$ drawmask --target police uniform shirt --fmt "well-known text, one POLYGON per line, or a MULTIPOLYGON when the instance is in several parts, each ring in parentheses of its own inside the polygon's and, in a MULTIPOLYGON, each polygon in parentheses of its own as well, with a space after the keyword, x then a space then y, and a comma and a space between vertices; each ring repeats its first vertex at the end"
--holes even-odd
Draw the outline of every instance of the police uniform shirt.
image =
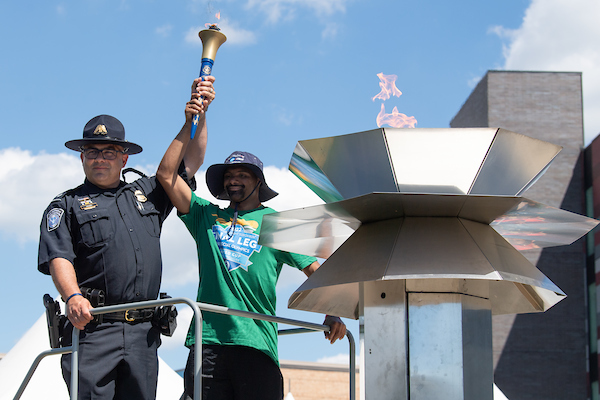
POLYGON ((45 211, 42 222, 38 259, 38 270, 49 275, 49 262, 55 258, 63 258, 74 264, 79 286, 105 290, 106 305, 156 299, 159 293, 162 265, 161 261, 160 236, 162 224, 173 207, 164 190, 155 177, 143 177, 131 183, 121 182, 117 189, 102 189, 85 180, 84 184, 57 196, 45 211))

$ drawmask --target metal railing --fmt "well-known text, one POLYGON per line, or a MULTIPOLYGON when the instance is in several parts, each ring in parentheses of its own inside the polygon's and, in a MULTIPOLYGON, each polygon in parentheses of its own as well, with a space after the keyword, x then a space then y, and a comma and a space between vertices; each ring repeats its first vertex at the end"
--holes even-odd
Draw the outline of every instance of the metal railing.
MULTIPOLYGON (((285 335, 316 331, 329 332, 330 326, 317 324, 291 319, 244 311, 205 303, 198 303, 186 298, 169 298, 147 301, 99 307, 91 310, 91 315, 98 315, 115 312, 168 305, 181 304, 186 304, 191 307, 194 313, 195 346, 194 371, 194 399, 201 399, 201 378, 202 352, 197 350, 197 344, 202 342, 202 311, 224 314, 267 321, 300 327, 301 328, 283 330, 279 331, 279 335, 285 335)), ((70 400, 76 400, 78 391, 79 332, 78 328, 73 328, 71 346, 45 351, 39 354, 34 361, 16 394, 13 400, 18 400, 21 396, 42 359, 50 355, 65 354, 72 353, 71 363, 70 400)), ((356 367, 355 354, 355 339, 349 330, 346 334, 349 342, 350 386, 349 392, 350 400, 355 400, 355 371, 356 367)))

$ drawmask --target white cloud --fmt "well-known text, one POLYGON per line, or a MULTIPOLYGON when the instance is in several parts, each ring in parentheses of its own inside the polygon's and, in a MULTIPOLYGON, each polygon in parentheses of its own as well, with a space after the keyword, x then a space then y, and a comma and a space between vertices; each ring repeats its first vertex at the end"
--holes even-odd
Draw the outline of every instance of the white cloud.
MULTIPOLYGON (((226 36, 228 45, 250 45, 255 44, 257 40, 256 35, 254 32, 241 28, 237 24, 226 19, 224 19, 218 22, 218 25, 221 30, 226 36)), ((185 35, 185 42, 198 47, 202 47, 202 43, 198 36, 199 31, 207 28, 203 26, 199 26, 190 28, 185 35)))
POLYGON ((340 354, 333 356, 323 357, 318 359, 317 361, 318 363, 337 364, 349 365, 349 357, 348 353, 340 353, 340 354))
POLYGON ((56 13, 61 16, 62 16, 66 15, 67 9, 66 11, 66 6, 63 4, 59 4, 55 6, 56 13))
POLYGON ((238 26, 238 24, 225 18, 218 22, 218 24, 221 30, 226 34, 228 43, 238 45, 251 45, 257 43, 257 38, 255 33, 251 31, 242 28, 238 26))
POLYGON ((271 111, 272 109, 273 118, 281 124, 287 127, 288 126, 298 125, 302 122, 302 118, 297 116, 292 112, 283 107, 279 104, 271 104, 271 111))
MULTIPOLYGON (((331 21, 330 17, 336 13, 344 13, 346 10, 346 5, 350 0, 247 0, 245 9, 257 11, 264 14, 268 23, 274 24, 295 19, 297 15, 301 10, 306 9, 314 13, 317 18, 325 24, 322 34, 322 39, 327 39, 335 37, 338 32, 339 26, 331 21)), ((244 28, 240 27, 238 23, 225 17, 221 20, 215 21, 221 30, 227 37, 227 43, 233 45, 251 45, 257 43, 258 38, 255 32, 244 28)), ((206 27, 203 26, 191 27, 185 34, 184 38, 185 42, 195 46, 201 47, 201 42, 198 37, 198 32, 206 27)))
POLYGON ((53 198, 62 191, 82 183, 84 175, 79 157, 65 153, 53 154, 40 153, 36 155, 19 148, 9 148, 0 150, 0 185, 3 189, 0 193, 0 232, 3 236, 15 238, 20 244, 29 241, 37 241, 39 237, 39 227, 43 212, 53 198))
POLYGON ((201 40, 199 39, 198 34, 201 29, 204 29, 204 27, 191 27, 193 28, 188 29, 184 37, 184 41, 189 44, 200 47, 202 46, 201 40))
POLYGON ((328 22, 322 32, 321 37, 324 39, 331 39, 336 37, 338 33, 339 26, 335 23, 331 22, 329 24, 328 22))
POLYGON ((165 24, 155 29, 155 33, 160 36, 165 37, 169 36, 173 28, 174 27, 170 24, 165 24))
POLYGON ((584 120, 586 144, 600 132, 600 70, 600 49, 596 41, 600 34, 600 25, 597 20, 600 13, 600 2, 596 0, 533 0, 525 15, 522 25, 516 29, 512 30, 501 27, 495 27, 491 30, 507 41, 504 50, 505 63, 504 68, 510 70, 527 70, 583 72, 584 120))
POLYGON ((481 80, 483 78, 480 76, 475 76, 468 80, 467 84, 469 88, 474 89, 481 80))
POLYGON ((131 9, 131 6, 128 0, 121 0, 120 2, 119 9, 123 11, 126 11, 131 9))
POLYGON ((298 9, 303 8, 307 8, 314 12, 318 18, 323 18, 328 17, 336 13, 341 13, 345 12, 347 4, 350 0, 248 0, 246 4, 246 8, 251 9, 257 9, 265 14, 268 22, 276 23, 282 20, 289 20, 294 18, 298 9))

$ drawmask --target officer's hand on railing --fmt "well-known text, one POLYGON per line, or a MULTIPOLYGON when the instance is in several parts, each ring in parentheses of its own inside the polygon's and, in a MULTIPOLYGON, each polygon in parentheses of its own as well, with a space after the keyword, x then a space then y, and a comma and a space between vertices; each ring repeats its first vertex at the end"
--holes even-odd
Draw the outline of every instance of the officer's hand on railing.
POLYGON ((341 339, 346 335, 346 326, 339 317, 327 315, 322 325, 330 326, 330 331, 325 333, 325 338, 329 340, 332 345, 336 340, 341 339))
POLYGON ((83 330, 88 323, 93 320, 93 315, 89 312, 93 308, 90 303, 85 297, 81 296, 74 296, 67 301, 66 308, 66 314, 69 320, 73 325, 76 329, 83 330))

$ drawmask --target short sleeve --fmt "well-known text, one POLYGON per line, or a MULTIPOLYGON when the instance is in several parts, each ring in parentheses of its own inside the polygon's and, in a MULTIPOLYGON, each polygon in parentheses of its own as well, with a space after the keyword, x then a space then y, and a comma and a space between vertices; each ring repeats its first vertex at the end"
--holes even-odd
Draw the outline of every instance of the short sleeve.
POLYGON ((45 211, 40 226, 40 238, 38 256, 38 270, 45 274, 50 274, 49 267, 50 261, 55 258, 63 258, 68 260, 73 264, 75 257, 72 236, 69 224, 70 217, 68 214, 65 198, 63 197, 54 200, 45 211))
POLYGON ((189 212, 185 214, 178 213, 179 218, 182 220, 190 233, 194 238, 198 238, 198 232, 201 228, 201 221, 203 217, 203 214, 208 206, 213 204, 206 200, 199 197, 192 190, 192 194, 190 202, 189 212))
POLYGON ((300 270, 302 270, 307 267, 313 263, 318 260, 315 257, 298 254, 296 253, 282 252, 282 261, 287 264, 300 270))

